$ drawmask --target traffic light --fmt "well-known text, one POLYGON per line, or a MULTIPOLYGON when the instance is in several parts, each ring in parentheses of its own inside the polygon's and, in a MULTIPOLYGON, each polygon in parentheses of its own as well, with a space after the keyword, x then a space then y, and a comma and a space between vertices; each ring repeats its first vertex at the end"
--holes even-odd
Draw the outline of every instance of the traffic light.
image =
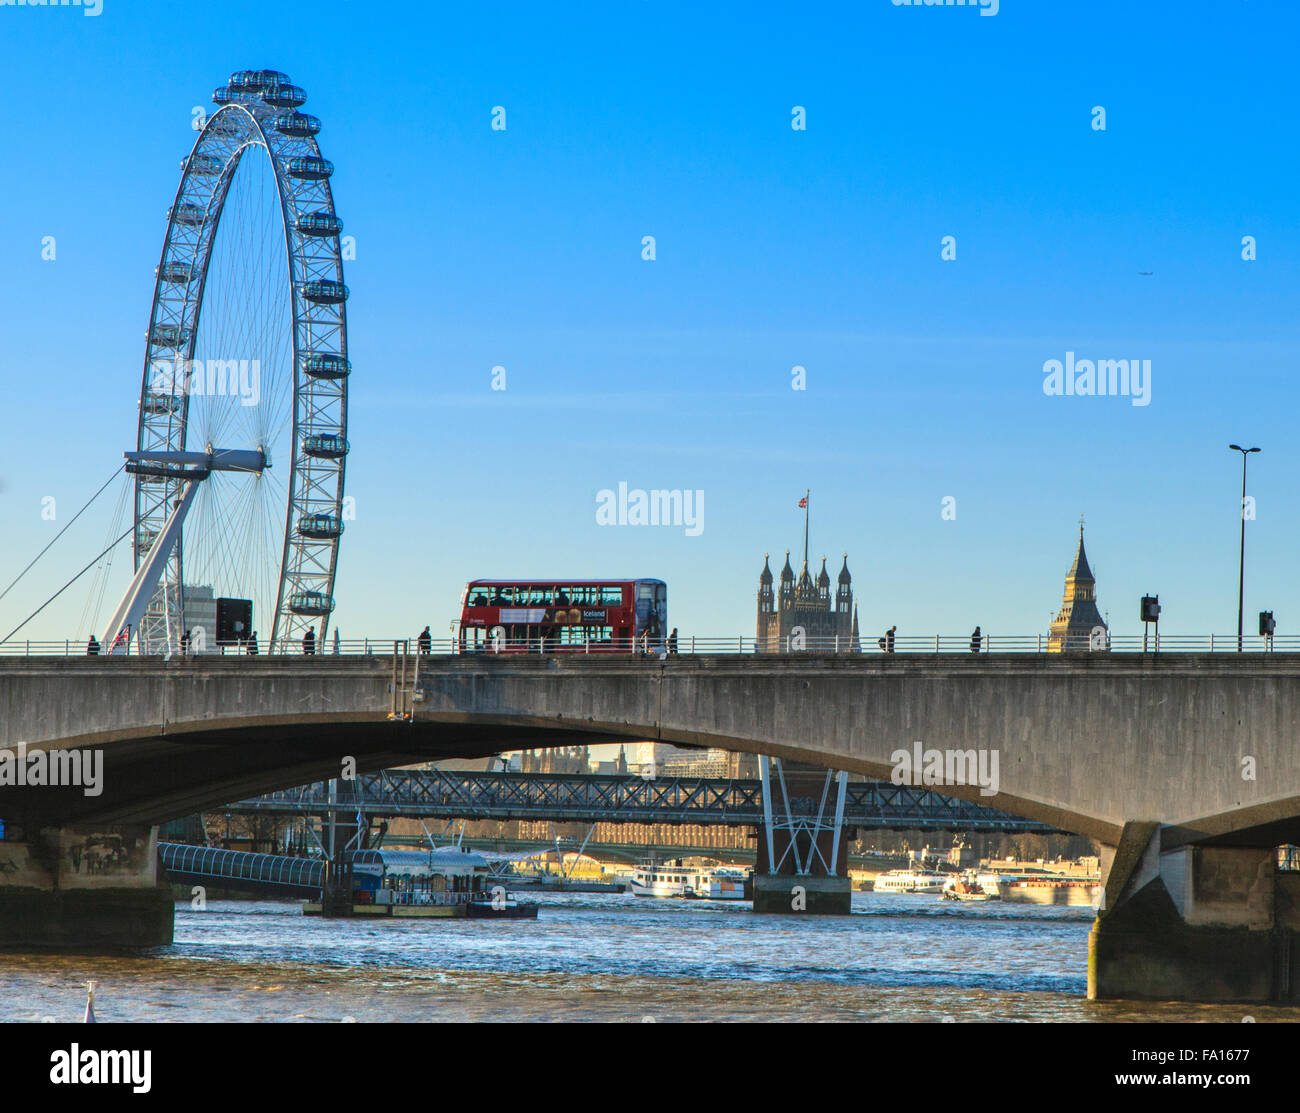
POLYGON ((1157 596, 1143 596, 1141 600, 1141 620, 1143 623, 1158 622, 1159 617, 1161 610, 1157 596))
POLYGON ((1259 612, 1259 636, 1272 636, 1275 630, 1276 624, 1273 613, 1269 611, 1259 612))

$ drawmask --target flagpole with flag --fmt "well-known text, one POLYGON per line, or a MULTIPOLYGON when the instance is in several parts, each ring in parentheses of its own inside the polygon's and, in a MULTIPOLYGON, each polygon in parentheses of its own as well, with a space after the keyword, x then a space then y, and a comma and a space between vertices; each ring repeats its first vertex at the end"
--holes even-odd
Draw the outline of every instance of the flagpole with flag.
POLYGON ((805 532, 804 565, 807 568, 809 545, 809 526, 810 504, 810 489, 806 489, 805 497, 799 501, 798 506, 805 509, 805 532))

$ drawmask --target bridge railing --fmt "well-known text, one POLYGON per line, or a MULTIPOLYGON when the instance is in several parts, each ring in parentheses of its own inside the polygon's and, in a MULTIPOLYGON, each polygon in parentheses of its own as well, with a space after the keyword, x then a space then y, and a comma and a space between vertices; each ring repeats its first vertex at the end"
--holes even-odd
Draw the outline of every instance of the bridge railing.
MULTIPOLYGON (((795 634, 766 640, 744 635, 709 636, 681 635, 671 644, 661 639, 629 639, 562 645, 555 640, 502 640, 473 651, 461 648, 455 638, 432 639, 423 652, 417 638, 373 638, 332 640, 316 644, 313 655, 337 655, 387 657, 396 654, 446 656, 585 655, 733 655, 778 654, 834 655, 1053 654, 1066 651, 1072 654, 1141 653, 1237 653, 1237 634, 1161 634, 1158 639, 1137 634, 1073 636, 1064 644, 1046 634, 982 634, 976 643, 970 634, 905 634, 860 636, 856 642, 846 637, 805 637, 795 634)), ((0 656, 39 657, 89 656, 84 639, 18 640, 0 643, 0 656)), ((1243 652, 1300 652, 1300 634, 1271 636, 1244 635, 1240 642, 1243 652)), ((244 645, 221 645, 190 652, 187 656, 257 656, 244 645)), ((304 656, 304 647, 297 643, 277 647, 274 656, 304 656)), ((156 656, 181 656, 178 646, 175 653, 156 656)))

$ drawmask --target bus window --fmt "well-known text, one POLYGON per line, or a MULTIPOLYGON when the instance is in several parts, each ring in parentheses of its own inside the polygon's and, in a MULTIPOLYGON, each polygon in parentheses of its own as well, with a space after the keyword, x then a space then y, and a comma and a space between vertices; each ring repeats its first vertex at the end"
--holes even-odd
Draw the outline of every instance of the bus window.
POLYGON ((586 646, 589 642, 593 644, 599 640, 602 631, 602 627, 565 626, 558 629, 560 644, 568 646, 581 647, 586 646))
POLYGON ((600 601, 602 605, 609 606, 621 606, 623 601, 622 596, 622 589, 616 585, 605 585, 600 588, 600 601))
POLYGON ((510 606, 513 601, 513 588, 509 587, 497 587, 494 591, 492 598, 492 606, 510 606))

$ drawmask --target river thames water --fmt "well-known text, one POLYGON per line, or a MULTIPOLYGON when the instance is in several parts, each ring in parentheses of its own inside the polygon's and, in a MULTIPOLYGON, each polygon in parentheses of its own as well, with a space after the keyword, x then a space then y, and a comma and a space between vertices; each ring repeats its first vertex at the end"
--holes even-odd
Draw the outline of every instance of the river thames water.
POLYGON ((674 901, 609 894, 520 894, 542 905, 537 921, 427 920, 331 920, 302 917, 298 904, 212 901, 202 913, 178 903, 173 946, 130 956, 0 955, 0 1021, 80 1020, 87 979, 98 982, 96 1012, 101 1021, 385 1022, 390 1021, 557 1021, 673 1022, 694 1020, 1015 1021, 1201 1020, 1240 1023, 1247 1012, 1257 1020, 1300 1020, 1300 1009, 1089 1002, 1085 999, 1089 909, 1000 904, 952 905, 930 895, 855 893, 851 917, 755 916, 748 905, 674 901))

